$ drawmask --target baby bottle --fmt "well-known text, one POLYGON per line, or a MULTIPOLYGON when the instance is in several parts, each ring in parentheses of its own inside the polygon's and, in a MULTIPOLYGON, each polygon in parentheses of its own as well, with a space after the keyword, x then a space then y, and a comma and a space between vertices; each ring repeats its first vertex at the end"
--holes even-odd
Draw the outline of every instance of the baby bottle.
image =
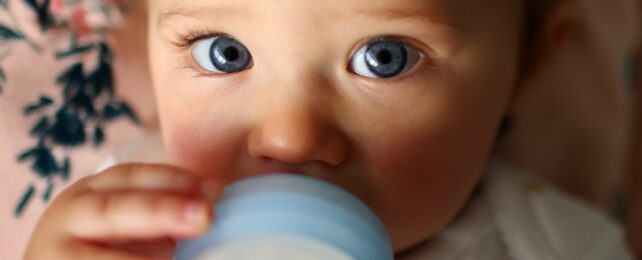
POLYGON ((226 187, 223 198, 216 206, 216 218, 210 231, 200 238, 180 242, 174 260, 281 260, 285 259, 300 260, 393 260, 393 253, 390 241, 382 224, 368 207, 353 195, 327 182, 299 175, 287 174, 272 174, 243 179, 226 187))

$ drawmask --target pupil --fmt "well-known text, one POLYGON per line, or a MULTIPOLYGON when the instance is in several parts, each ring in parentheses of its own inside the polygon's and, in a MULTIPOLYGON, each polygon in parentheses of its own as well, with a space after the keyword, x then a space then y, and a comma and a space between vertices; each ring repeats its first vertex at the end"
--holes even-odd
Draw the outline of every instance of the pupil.
POLYGON ((252 58, 247 49, 240 42, 228 37, 221 37, 215 39, 215 40, 210 47, 210 60, 215 69, 221 72, 228 73, 235 73, 247 69, 252 59, 252 58))
POLYGON ((392 40, 378 40, 380 41, 371 42, 365 51, 365 61, 368 68, 373 74, 379 77, 390 78, 399 75, 404 69, 407 64, 408 58, 408 54, 403 43, 392 40))
POLYGON ((225 57, 228 61, 236 61, 239 57, 239 52, 236 48, 232 47, 227 47, 224 51, 223 53, 225 57))
POLYGON ((376 56, 378 61, 383 64, 389 64, 392 60, 392 55, 390 51, 391 50, 382 50, 376 56))

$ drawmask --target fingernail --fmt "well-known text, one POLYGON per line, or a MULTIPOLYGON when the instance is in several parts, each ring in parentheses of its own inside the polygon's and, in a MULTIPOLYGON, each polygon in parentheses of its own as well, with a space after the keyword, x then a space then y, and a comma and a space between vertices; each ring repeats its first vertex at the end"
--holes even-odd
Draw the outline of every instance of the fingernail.
POLYGON ((202 183, 201 188, 201 192, 204 197, 211 203, 215 202, 220 196, 221 190, 220 185, 216 184, 218 183, 210 182, 206 182, 202 183))
POLYGON ((192 227, 199 232, 203 232, 208 229, 209 223, 209 218, 210 214, 208 205, 202 202, 190 202, 184 207, 183 217, 186 222, 190 223, 192 227))

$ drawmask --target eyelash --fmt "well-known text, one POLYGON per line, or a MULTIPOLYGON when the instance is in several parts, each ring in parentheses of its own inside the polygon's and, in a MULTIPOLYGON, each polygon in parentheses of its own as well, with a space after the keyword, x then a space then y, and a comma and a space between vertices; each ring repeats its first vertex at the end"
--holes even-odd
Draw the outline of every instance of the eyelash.
POLYGON ((193 65, 193 62, 191 58, 187 57, 184 57, 181 66, 177 68, 182 69, 183 69, 193 73, 195 73, 191 76, 194 78, 198 78, 205 77, 205 78, 209 77, 214 76, 205 72, 193 65))
POLYGON ((201 40, 213 37, 222 36, 227 34, 212 30, 206 30, 201 31, 193 30, 188 31, 184 33, 177 35, 175 40, 172 43, 180 52, 183 57, 182 60, 182 64, 177 68, 187 70, 194 73, 193 77, 196 78, 204 77, 205 78, 210 77, 218 75, 206 72, 197 65, 195 65, 191 54, 185 55, 184 52, 189 50, 195 43, 201 40))
MULTIPOLYGON (((375 81, 379 84, 400 84, 409 81, 415 80, 418 76, 416 72, 425 69, 432 67, 429 62, 423 61, 428 55, 420 48, 399 36, 394 36, 379 36, 366 39, 359 43, 357 46, 362 46, 367 43, 381 39, 391 39, 415 47, 420 51, 424 57, 417 67, 413 68, 402 76, 389 78, 363 78, 363 80, 370 81, 375 81)), ((212 30, 205 30, 201 31, 190 31, 178 35, 176 41, 172 44, 182 50, 186 50, 192 47, 193 44, 201 40, 213 37, 228 35, 227 34, 212 30)), ((192 65, 193 62, 191 57, 185 57, 183 64, 180 68, 189 70, 195 72, 194 77, 209 77, 214 75, 206 73, 192 65)), ((351 58, 355 53, 350 53, 351 58)))
POLYGON ((179 34, 173 44, 177 47, 181 49, 186 49, 191 47, 195 43, 200 40, 201 40, 213 37, 227 35, 227 34, 216 31, 210 30, 206 30, 204 31, 188 31, 187 33, 179 34))

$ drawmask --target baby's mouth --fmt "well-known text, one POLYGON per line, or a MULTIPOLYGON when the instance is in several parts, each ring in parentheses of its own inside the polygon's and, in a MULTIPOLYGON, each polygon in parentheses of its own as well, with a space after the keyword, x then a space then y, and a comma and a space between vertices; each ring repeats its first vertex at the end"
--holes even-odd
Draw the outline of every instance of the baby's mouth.
POLYGON ((233 179, 235 180, 257 176, 272 174, 286 174, 303 175, 310 176, 309 174, 300 167, 299 167, 278 162, 263 162, 258 165, 253 165, 253 167, 249 167, 236 174, 234 174, 233 179))

